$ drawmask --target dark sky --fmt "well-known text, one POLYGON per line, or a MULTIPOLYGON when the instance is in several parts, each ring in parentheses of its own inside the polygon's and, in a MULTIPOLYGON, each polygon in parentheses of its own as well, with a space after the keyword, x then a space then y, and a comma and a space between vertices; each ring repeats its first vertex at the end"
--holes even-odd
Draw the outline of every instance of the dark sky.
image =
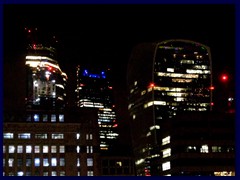
POLYGON ((127 95, 126 86, 126 74, 127 64, 132 48, 137 44, 143 42, 151 42, 177 38, 193 40, 204 44, 210 47, 212 52, 213 70, 214 82, 217 86, 219 74, 225 71, 234 79, 235 49, 235 12, 234 5, 219 4, 207 5, 175 5, 164 5, 160 4, 148 5, 95 5, 56 5, 4 5, 4 61, 13 62, 20 61, 21 52, 24 50, 24 27, 36 27, 47 36, 53 34, 58 38, 61 57, 59 61, 60 66, 72 79, 75 64, 87 63, 95 64, 102 63, 111 65, 114 73, 114 86, 117 94, 116 98, 119 108, 118 110, 121 115, 121 119, 128 119, 126 114, 127 108, 126 99, 127 95))

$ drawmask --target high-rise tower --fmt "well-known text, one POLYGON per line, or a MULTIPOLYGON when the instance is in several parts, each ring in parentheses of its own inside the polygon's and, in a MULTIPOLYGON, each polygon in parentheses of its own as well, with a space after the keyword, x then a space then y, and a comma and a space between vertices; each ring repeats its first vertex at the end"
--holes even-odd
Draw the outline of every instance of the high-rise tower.
POLYGON ((98 117, 100 144, 100 149, 104 151, 105 150, 109 150, 115 142, 119 135, 117 130, 118 128, 118 123, 116 117, 115 106, 113 100, 113 88, 111 82, 111 72, 110 68, 105 68, 89 66, 79 65, 78 64, 76 73, 77 81, 77 87, 75 91, 76 93, 76 106, 81 108, 82 107, 89 107, 98 109, 98 117))
POLYGON ((57 61, 55 59, 55 49, 52 47, 47 47, 40 44, 31 44, 28 48, 26 59, 27 73, 27 96, 26 100, 27 105, 27 109, 45 108, 50 109, 63 109, 65 106, 65 99, 66 95, 65 91, 67 79, 67 76, 60 68, 57 61))
POLYGON ((167 130, 162 128, 162 124, 168 119, 174 118, 179 112, 190 111, 210 111, 212 99, 212 83, 211 56, 209 47, 197 42, 186 40, 178 39, 152 43, 143 43, 137 46, 133 51, 130 60, 128 70, 129 104, 129 110, 132 118, 133 146, 136 159, 135 160, 138 175, 160 175, 162 171, 162 165, 160 159, 162 158, 161 147, 163 141, 170 141, 170 137, 165 137, 163 132, 167 130))

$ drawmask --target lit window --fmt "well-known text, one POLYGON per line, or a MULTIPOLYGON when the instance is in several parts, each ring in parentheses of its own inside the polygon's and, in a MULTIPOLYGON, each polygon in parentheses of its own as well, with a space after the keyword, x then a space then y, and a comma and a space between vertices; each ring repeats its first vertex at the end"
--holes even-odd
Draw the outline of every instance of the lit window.
POLYGON ((64 134, 52 134, 52 139, 64 139, 64 134))
POLYGON ((23 146, 22 145, 18 145, 17 148, 17 153, 23 153, 23 146))
POLYGON ((59 146, 59 152, 61 153, 65 153, 65 146, 59 146))
MULTIPOLYGON (((77 153, 80 153, 80 146, 77 146, 76 151, 77 149, 77 153)), ((88 146, 87 145, 87 147, 88 147, 88 146)))
POLYGON ((39 121, 39 115, 38 114, 34 114, 34 121, 37 122, 39 121))
POLYGON ((80 167, 80 158, 77 158, 77 167, 80 167))
POLYGON ((47 134, 35 134, 35 138, 38 139, 47 139, 47 134))
POLYGON ((117 165, 121 167, 122 166, 122 162, 120 161, 119 161, 115 163, 117 164, 117 165))
POLYGON ((6 153, 6 147, 7 146, 3 145, 3 153, 6 153))
POLYGON ((53 146, 55 145, 51 146, 51 153, 57 153, 57 146, 53 146))
POLYGON ((212 152, 221 152, 221 147, 217 146, 212 146, 212 152))
POLYGON ((53 114, 51 116, 51 122, 56 122, 56 116, 57 115, 53 114))
POLYGON ((174 72, 174 68, 167 68, 167 72, 174 72))
POLYGON ((18 133, 18 138, 21 139, 30 139, 31 138, 31 134, 29 133, 20 133, 19 135, 18 133))
POLYGON ((76 139, 80 139, 80 133, 77 133, 76 135, 76 139))
POLYGON ((43 147, 43 153, 48 153, 48 147, 49 146, 45 145, 43 147))
POLYGON ((93 158, 87 158, 87 166, 93 166, 93 158))
POLYGON ((3 158, 3 167, 5 167, 5 158, 3 158))
POLYGON ((38 145, 33 148, 35 148, 34 152, 35 150, 35 153, 40 153, 40 146, 38 145))
POLYGON ((9 151, 7 152, 11 153, 15 153, 15 147, 13 145, 9 145, 9 151))
POLYGON ((13 158, 9 158, 8 162, 8 166, 11 167, 13 167, 14 161, 14 159, 13 158))
POLYGON ((23 176, 24 174, 24 172, 23 171, 19 171, 18 173, 17 171, 17 176, 23 176))
POLYGON ((56 171, 52 171, 51 174, 53 176, 57 176, 57 172, 56 171))
POLYGON ((65 171, 60 171, 60 176, 65 176, 65 171))
POLYGON ((64 158, 60 158, 60 166, 65 166, 65 159, 64 158))
POLYGON ((49 165, 48 159, 46 158, 44 158, 43 161, 43 165, 44 167, 48 167, 49 165))
POLYGON ((163 158, 171 156, 171 148, 167 148, 167 149, 162 150, 163 156, 163 158))
POLYGON ((39 167, 40 165, 40 158, 35 158, 34 163, 35 167, 39 167))
POLYGON ((93 171, 87 171, 87 176, 93 176, 93 171))
POLYGON ((163 163, 162 166, 162 170, 165 171, 171 169, 171 165, 169 160, 168 162, 163 163))
POLYGON ((201 153, 209 153, 208 145, 202 145, 201 149, 200 150, 201 153))
POLYGON ((59 122, 64 122, 64 116, 65 115, 61 114, 59 116, 59 122))
POLYGON ((51 166, 57 166, 57 159, 56 158, 52 158, 51 161, 51 166))
POLYGON ((78 172, 78 176, 81 176, 81 174, 79 170, 78 172))
POLYGON ((13 139, 14 137, 13 133, 4 133, 3 136, 4 139, 13 139))
POLYGON ((87 146, 87 153, 93 153, 93 146, 87 146))
POLYGON ((170 136, 168 136, 162 139, 162 145, 165 145, 170 143, 170 136))
POLYGON ((43 172, 43 176, 48 176, 48 172, 43 172))
POLYGON ((26 148, 26 153, 32 153, 32 146, 31 145, 27 145, 26 148))

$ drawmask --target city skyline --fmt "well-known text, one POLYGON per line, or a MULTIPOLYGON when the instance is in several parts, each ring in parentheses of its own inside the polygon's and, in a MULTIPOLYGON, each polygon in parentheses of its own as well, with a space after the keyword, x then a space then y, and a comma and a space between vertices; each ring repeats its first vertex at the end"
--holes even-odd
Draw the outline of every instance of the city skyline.
MULTIPOLYGON (((67 98, 69 106, 73 105, 73 99, 76 79, 75 74, 75 69, 78 64, 99 65, 105 65, 110 66, 113 73, 113 87, 115 95, 115 99, 118 119, 121 119, 119 124, 122 130, 129 127, 128 97, 129 93, 127 89, 127 72, 129 60, 134 47, 141 43, 148 43, 178 39, 184 39, 201 43, 210 47, 212 60, 212 67, 213 82, 216 105, 223 100, 221 96, 226 92, 231 93, 231 97, 235 98, 235 12, 234 5, 222 5, 218 4, 206 5, 139 5, 106 5, 100 4, 96 5, 56 5, 5 5, 4 12, 4 110, 6 107, 18 109, 18 103, 19 99, 23 99, 24 93, 16 94, 12 96, 13 93, 24 87, 20 85, 23 80, 19 79, 21 81, 15 84, 16 78, 25 71, 23 66, 26 44, 27 35, 37 31, 42 34, 41 38, 49 37, 53 39, 59 52, 58 61, 63 70, 69 77, 67 98), (222 74, 228 74, 228 81, 220 80, 222 74), (12 99, 8 102, 10 95, 12 99), (9 105, 5 107, 5 102, 9 105)), ((122 143, 129 140, 130 136, 123 132, 120 136, 124 136, 122 143)))

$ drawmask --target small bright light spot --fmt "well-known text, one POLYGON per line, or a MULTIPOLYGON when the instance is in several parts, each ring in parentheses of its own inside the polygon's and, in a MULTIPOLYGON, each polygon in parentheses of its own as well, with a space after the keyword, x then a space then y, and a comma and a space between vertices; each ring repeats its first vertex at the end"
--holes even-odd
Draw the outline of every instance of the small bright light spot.
POLYGON ((211 102, 211 106, 214 106, 214 102, 211 102))
POLYGON ((221 80, 223 81, 227 81, 228 80, 228 76, 224 74, 224 75, 221 76, 221 80))
POLYGON ((213 90, 216 88, 213 86, 212 86, 208 89, 213 90))
POLYGON ((154 83, 150 83, 150 87, 154 87, 156 85, 154 83))

